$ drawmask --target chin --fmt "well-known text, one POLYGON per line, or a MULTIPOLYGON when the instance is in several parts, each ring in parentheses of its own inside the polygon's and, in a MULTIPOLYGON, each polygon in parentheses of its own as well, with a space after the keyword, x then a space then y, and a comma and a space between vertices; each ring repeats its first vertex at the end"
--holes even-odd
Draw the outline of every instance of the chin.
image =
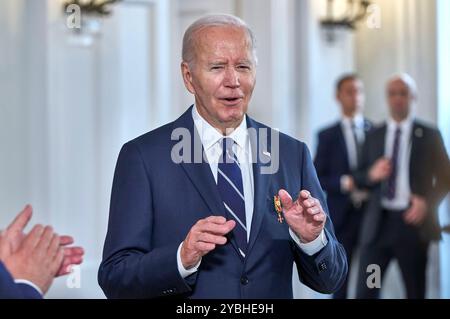
POLYGON ((242 119, 244 115, 244 111, 240 110, 235 112, 225 114, 224 113, 222 117, 221 115, 221 119, 222 123, 230 124, 230 128, 236 124, 236 122, 240 122, 242 119))
POLYGON ((232 119, 230 118, 238 119, 243 117, 244 113, 244 111, 242 107, 238 106, 234 107, 228 107, 224 108, 222 113, 223 117, 223 118, 227 118, 232 119))

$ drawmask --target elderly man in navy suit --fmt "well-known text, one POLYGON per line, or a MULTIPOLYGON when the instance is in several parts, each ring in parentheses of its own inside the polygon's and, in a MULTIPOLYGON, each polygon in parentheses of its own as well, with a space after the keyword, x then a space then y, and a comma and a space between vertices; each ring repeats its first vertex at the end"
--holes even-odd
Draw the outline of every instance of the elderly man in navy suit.
POLYGON ((69 236, 60 236, 53 232, 52 227, 39 225, 34 226, 30 232, 25 235, 24 230, 32 215, 32 207, 27 205, 24 209, 15 219, 0 235, 0 299, 40 299, 48 290, 55 276, 61 276, 69 273, 69 266, 75 264, 81 264, 84 252, 81 247, 66 247, 73 243, 73 238, 69 236))
MULTIPOLYGON (((336 98, 340 105, 342 116, 338 122, 322 130, 318 135, 318 146, 314 162, 320 182, 327 195, 327 201, 334 224, 337 238, 343 245, 347 254, 349 266, 354 252, 357 246, 362 217, 364 212, 367 196, 366 192, 356 187, 352 174, 357 171, 361 161, 362 149, 366 135, 372 128, 371 122, 364 118, 362 114, 365 100, 363 82, 354 74, 345 74, 337 81, 336 90, 336 98)), ((335 299, 347 299, 347 279, 344 284, 334 295, 335 299)))
POLYGON ((253 33, 242 20, 230 15, 214 15, 199 19, 188 28, 184 37, 181 70, 186 88, 195 96, 195 104, 175 121, 126 143, 120 152, 113 183, 108 230, 98 277, 106 296, 112 298, 148 298, 166 296, 177 296, 195 298, 293 298, 292 271, 295 262, 301 282, 318 291, 330 294, 339 288, 347 275, 347 264, 344 249, 336 239, 323 194, 306 145, 255 121, 245 114, 255 85, 256 67, 256 56, 253 33))

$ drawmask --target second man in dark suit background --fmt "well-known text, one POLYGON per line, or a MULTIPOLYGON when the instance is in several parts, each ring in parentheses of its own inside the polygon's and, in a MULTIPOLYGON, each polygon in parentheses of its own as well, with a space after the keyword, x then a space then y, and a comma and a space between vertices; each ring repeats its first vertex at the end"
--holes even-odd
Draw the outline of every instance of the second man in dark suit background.
MULTIPOLYGON (((316 167, 320 182, 327 195, 327 201, 335 226, 336 236, 343 245, 347 253, 348 265, 351 266, 351 259, 356 246, 362 215, 367 194, 356 188, 351 174, 356 171, 360 163, 361 153, 366 133, 371 129, 372 125, 362 114, 365 99, 363 83, 355 74, 348 74, 343 76, 337 81, 336 90, 336 98, 340 105, 342 116, 340 120, 320 132, 318 138, 318 146, 314 163, 316 167)), ((345 299, 347 295, 347 281, 334 295, 334 299, 345 299)))
POLYGON ((360 268, 357 283, 357 298, 374 298, 379 297, 380 287, 369 287, 367 270, 370 265, 378 266, 381 273, 380 281, 388 265, 393 258, 397 259, 402 275, 408 298, 424 298, 426 285, 425 277, 429 242, 440 239, 440 231, 436 212, 441 199, 447 194, 450 187, 450 162, 440 132, 436 129, 415 119, 412 108, 417 96, 416 82, 405 73, 391 77, 387 83, 387 98, 389 106, 390 118, 387 123, 374 130, 367 136, 363 151, 362 168, 355 176, 356 185, 367 187, 372 190, 362 226, 362 240, 360 268))

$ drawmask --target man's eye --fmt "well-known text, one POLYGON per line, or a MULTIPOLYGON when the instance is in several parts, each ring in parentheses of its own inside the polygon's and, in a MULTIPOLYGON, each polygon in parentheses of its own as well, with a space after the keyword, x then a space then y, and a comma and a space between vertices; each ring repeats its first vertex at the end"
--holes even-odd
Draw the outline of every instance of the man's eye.
POLYGON ((238 66, 238 69, 243 70, 250 70, 251 69, 250 66, 245 65, 242 65, 238 66))
POLYGON ((220 66, 213 66, 212 65, 211 70, 220 70, 224 67, 220 66))

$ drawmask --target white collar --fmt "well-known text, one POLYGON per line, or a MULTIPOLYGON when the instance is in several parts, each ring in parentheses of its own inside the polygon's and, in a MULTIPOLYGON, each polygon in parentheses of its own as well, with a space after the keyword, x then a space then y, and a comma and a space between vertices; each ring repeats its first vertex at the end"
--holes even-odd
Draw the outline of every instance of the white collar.
MULTIPOLYGON (((192 111, 192 116, 196 127, 200 135, 200 139, 205 150, 209 149, 222 139, 225 136, 217 130, 200 115, 195 104, 194 105, 192 111)), ((232 138, 235 142, 240 148, 245 149, 245 147, 248 135, 247 124, 246 119, 246 115, 244 115, 243 119, 239 126, 230 134, 226 137, 232 138)))
POLYGON ((395 131, 398 128, 400 128, 402 132, 406 132, 411 129, 413 122, 414 117, 410 114, 408 117, 399 123, 395 121, 391 116, 388 121, 388 129, 391 130, 395 131))
POLYGON ((350 127, 352 127, 352 123, 354 123, 356 128, 364 128, 364 118, 362 114, 361 113, 357 113, 353 118, 343 115, 342 116, 342 123, 350 127))

